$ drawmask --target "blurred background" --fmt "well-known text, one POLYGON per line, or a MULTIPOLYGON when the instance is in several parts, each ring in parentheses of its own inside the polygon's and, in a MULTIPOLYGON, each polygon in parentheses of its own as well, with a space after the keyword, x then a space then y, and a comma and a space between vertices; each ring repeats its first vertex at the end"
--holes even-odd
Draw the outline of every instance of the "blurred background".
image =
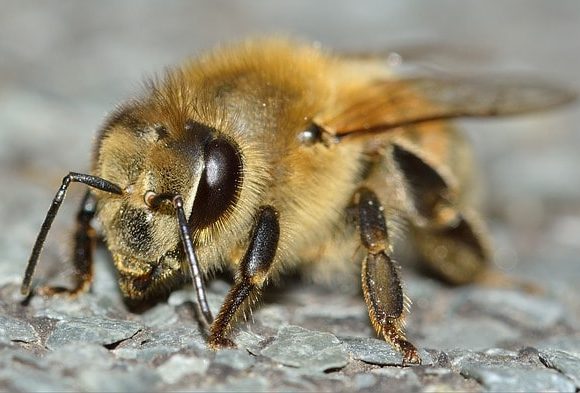
MULTIPOLYGON (((277 1, 124 1, 108 0, 96 2, 38 1, 0 1, 0 172, 1 186, 0 284, 18 282, 41 221, 64 173, 88 170, 93 135, 106 115, 120 101, 134 94, 144 77, 219 43, 257 35, 279 33, 319 42, 324 46, 339 50, 358 51, 391 50, 400 52, 404 60, 452 73, 468 74, 521 73, 537 75, 573 90, 580 90, 580 3, 576 1, 513 1, 491 2, 469 1, 313 1, 307 0, 277 1)), ((512 119, 462 122, 476 149, 486 190, 485 214, 494 234, 498 266, 504 270, 537 280, 547 280, 557 287, 566 282, 574 289, 578 276, 578 255, 580 248, 580 112, 578 103, 559 110, 512 119)), ((51 235, 43 258, 54 261, 66 254, 68 233, 81 187, 74 186, 51 235)))

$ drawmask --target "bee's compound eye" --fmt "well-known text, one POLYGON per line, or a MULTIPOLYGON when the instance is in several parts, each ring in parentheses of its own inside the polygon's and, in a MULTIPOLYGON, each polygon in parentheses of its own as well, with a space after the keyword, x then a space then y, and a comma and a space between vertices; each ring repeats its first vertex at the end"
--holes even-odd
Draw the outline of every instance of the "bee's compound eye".
POLYGON ((205 152, 205 168, 199 184, 191 215, 190 221, 197 227, 204 227, 215 221, 231 206, 235 203, 238 195, 242 179, 242 162, 240 154, 237 148, 231 143, 225 139, 218 138, 211 141, 206 145, 205 152))
POLYGON ((298 139, 301 144, 308 146, 310 146, 321 141, 322 139, 322 131, 318 125, 311 123, 309 126, 298 134, 298 139))

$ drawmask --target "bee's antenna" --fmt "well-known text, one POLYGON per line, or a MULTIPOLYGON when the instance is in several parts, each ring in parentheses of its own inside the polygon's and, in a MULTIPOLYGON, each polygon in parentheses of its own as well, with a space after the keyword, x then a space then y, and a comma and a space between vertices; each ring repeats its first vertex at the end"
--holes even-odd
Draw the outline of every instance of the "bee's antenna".
POLYGON ((194 288, 196 292, 199 306, 204 317, 205 317, 207 326, 211 325, 213 318, 208 303, 204 285, 194 247, 189 230, 188 224, 185 215, 183 205, 183 198, 179 195, 175 195, 172 200, 174 206, 177 214, 180 235, 187 258, 194 288))
POLYGON ((21 288, 22 295, 29 296, 32 278, 43 246, 54 219, 65 197, 68 188, 71 182, 79 182, 100 190, 116 194, 122 194, 122 189, 118 186, 102 178, 90 175, 71 172, 63 178, 62 184, 55 196, 45 218, 35 242, 31 255, 28 262, 21 288))

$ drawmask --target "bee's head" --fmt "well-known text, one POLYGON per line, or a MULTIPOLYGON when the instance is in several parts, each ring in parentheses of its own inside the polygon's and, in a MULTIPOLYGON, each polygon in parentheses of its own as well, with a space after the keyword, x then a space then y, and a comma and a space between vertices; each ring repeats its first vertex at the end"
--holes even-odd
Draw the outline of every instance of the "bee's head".
POLYGON ((124 284, 121 289, 131 298, 142 297, 154 282, 157 274, 167 275, 180 269, 184 258, 175 208, 172 201, 175 196, 182 196, 183 209, 190 232, 195 239, 197 233, 222 221, 234 210, 240 196, 243 181, 244 167, 243 155, 235 141, 217 129, 192 120, 186 120, 178 131, 173 125, 157 122, 153 124, 141 123, 137 128, 134 123, 120 121, 109 126, 109 133, 101 138, 97 168, 103 178, 109 178, 124 190, 123 196, 103 196, 99 205, 99 215, 106 233, 107 241, 124 284))

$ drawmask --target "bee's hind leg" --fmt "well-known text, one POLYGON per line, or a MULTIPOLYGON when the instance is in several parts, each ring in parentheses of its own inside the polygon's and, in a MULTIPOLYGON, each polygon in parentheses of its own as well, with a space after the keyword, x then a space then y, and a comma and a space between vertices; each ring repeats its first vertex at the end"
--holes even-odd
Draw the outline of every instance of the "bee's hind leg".
POLYGON ((468 210, 458 213, 459 220, 456 224, 445 227, 437 227, 433 228, 416 226, 412 228, 416 243, 416 248, 421 255, 423 260, 431 271, 448 283, 457 285, 473 283, 492 288, 518 289, 531 294, 541 294, 545 291, 537 284, 511 276, 493 268, 490 247, 487 240, 489 235, 477 213, 468 210))
POLYGON ((403 328, 406 309, 406 302, 398 272, 399 268, 391 256, 391 246, 388 234, 382 206, 374 192, 366 188, 361 188, 354 194, 354 202, 362 245, 367 249, 367 254, 362 263, 362 287, 371 322, 377 333, 402 353, 404 364, 419 364, 421 360, 417 350, 413 344, 407 341, 403 328))
POLYGON ((541 289, 536 285, 510 277, 491 267, 491 250, 488 233, 483 221, 477 212, 468 205, 469 186, 459 187, 460 179, 448 172, 445 177, 439 168, 428 163, 424 157, 402 145, 393 144, 393 156, 406 181, 414 212, 410 217, 410 228, 414 236, 415 248, 430 271, 447 282, 455 285, 473 283, 496 287, 519 288, 531 293, 541 293, 541 289), (455 188, 449 185, 455 183, 455 188))
POLYGON ((218 314, 210 327, 209 346, 214 349, 234 346, 233 342, 227 337, 235 321, 239 316, 242 310, 258 297, 261 289, 268 275, 277 250, 280 229, 277 211, 269 205, 261 210, 251 238, 249 246, 243 259, 239 264, 235 279, 235 283, 228 293, 218 314))
POLYGON ((413 227, 414 236, 416 241, 416 247, 424 261, 431 270, 446 281, 452 284, 464 284, 481 280, 488 275, 491 257, 487 240, 488 236, 481 220, 475 212, 464 211, 458 214, 458 221, 452 225, 432 227, 413 227))
POLYGON ((81 205, 76 218, 76 228, 73 237, 74 248, 72 257, 74 269, 74 286, 71 288, 46 286, 38 289, 39 293, 44 296, 63 295, 71 297, 75 297, 88 291, 92 282, 93 276, 93 255, 96 243, 96 232, 91 224, 96 212, 96 200, 91 190, 87 190, 82 200, 81 205))
POLYGON ((468 186, 459 187, 460 181, 450 170, 446 172, 436 165, 429 163, 426 157, 408 146, 393 144, 393 157, 406 182, 411 204, 410 227, 413 232, 417 250, 428 267, 436 274, 446 281, 456 284, 462 284, 475 281, 487 269, 490 260, 487 231, 478 214, 467 206, 468 186))

